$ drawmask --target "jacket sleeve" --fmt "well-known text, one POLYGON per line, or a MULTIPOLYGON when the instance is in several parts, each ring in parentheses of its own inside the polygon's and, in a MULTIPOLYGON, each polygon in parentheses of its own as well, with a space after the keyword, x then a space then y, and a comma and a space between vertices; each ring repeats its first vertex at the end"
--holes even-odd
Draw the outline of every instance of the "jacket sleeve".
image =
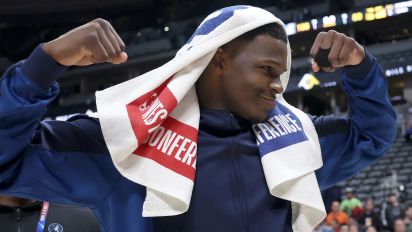
POLYGON ((325 189, 342 181, 354 175, 384 155, 394 141, 396 133, 396 117, 395 112, 389 100, 387 80, 376 59, 367 52, 364 59, 359 65, 344 68, 342 78, 342 87, 348 99, 348 104, 349 110, 347 116, 337 116, 333 115, 325 116, 310 116, 314 124, 318 134, 321 147, 323 162, 323 167, 317 170, 316 174, 321 190, 325 189))
POLYGON ((0 193, 64 204, 69 204, 93 208, 107 197, 120 176, 113 165, 102 140, 94 139, 90 128, 100 129, 99 124, 88 118, 79 119, 71 122, 41 121, 42 116, 46 113, 46 106, 59 94, 59 87, 55 80, 65 69, 45 53, 40 45, 33 52, 27 60, 18 63, 9 69, 0 80, 0 193))

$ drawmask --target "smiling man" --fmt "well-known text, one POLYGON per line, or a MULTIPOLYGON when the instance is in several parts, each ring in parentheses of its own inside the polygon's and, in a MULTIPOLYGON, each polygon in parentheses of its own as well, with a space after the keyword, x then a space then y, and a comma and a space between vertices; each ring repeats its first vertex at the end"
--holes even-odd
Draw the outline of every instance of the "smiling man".
POLYGON ((287 38, 285 33, 281 27, 276 24, 272 25, 264 26, 250 35, 247 34, 242 37, 238 38, 218 49, 217 53, 200 78, 197 84, 197 90, 200 105, 205 108, 220 109, 229 111, 246 119, 256 122, 260 122, 264 120, 268 113, 276 105, 275 96, 283 92, 283 88, 280 82, 280 75, 286 71, 287 67, 286 56, 287 58, 287 38), (269 32, 276 33, 278 38, 275 39, 269 32))
MULTIPOLYGON (((348 97, 350 112, 347 116, 309 116, 287 104, 282 97, 290 70, 290 52, 284 26, 270 13, 256 7, 239 6, 226 8, 211 14, 199 28, 174 60, 184 59, 202 49, 197 42, 214 33, 225 33, 224 26, 231 25, 229 39, 211 53, 205 67, 191 65, 200 76, 195 84, 200 110, 197 128, 186 126, 193 121, 185 111, 193 106, 175 96, 174 88, 181 89, 190 79, 186 74, 183 84, 177 85, 180 71, 170 80, 165 81, 168 87, 164 87, 152 72, 150 81, 142 82, 145 76, 135 79, 141 84, 130 86, 130 81, 103 93, 121 92, 105 99, 116 101, 129 92, 121 87, 137 89, 149 83, 151 89, 143 94, 145 101, 138 99, 116 110, 104 110, 112 104, 105 104, 102 95, 97 95, 100 120, 83 115, 73 117, 66 122, 50 121, 40 122, 46 107, 57 95, 60 89, 55 81, 68 66, 93 64, 102 62, 121 63, 127 61, 123 43, 109 23, 99 18, 36 48, 30 57, 10 68, 1 79, 0 112, 0 193, 88 207, 93 210, 105 231, 151 231, 184 232, 223 231, 227 232, 252 231, 309 231, 325 216, 323 205, 319 205, 319 191, 355 174, 382 156, 395 138, 395 114, 388 99, 386 79, 375 59, 351 38, 335 31, 321 32, 314 42, 311 54, 314 58, 320 49, 331 49, 328 58, 332 66, 324 68, 327 72, 343 66, 342 86, 348 97), (111 116, 126 114, 125 128, 138 136, 129 140, 127 132, 113 137, 113 131, 122 130, 123 122, 107 120, 106 111, 111 116), (256 19, 263 22, 239 33, 240 28, 256 19), (129 149, 133 154, 120 158, 114 153, 129 149), (189 199, 178 200, 173 191, 181 193, 189 199), (187 192, 180 184, 182 179, 191 186, 187 192), (234 27, 231 20, 244 20, 234 27), (120 146, 131 141, 132 147, 120 146), (186 130, 175 129, 174 125, 179 125, 186 130), (135 172, 131 176, 125 168, 135 172), (148 133, 142 135, 146 125, 148 133), (159 87, 150 83, 158 81, 159 87)), ((315 62, 311 65, 314 71, 319 71, 320 67, 315 62)), ((192 96, 190 91, 183 97, 192 96)), ((204 43, 215 41, 211 38, 204 43)))

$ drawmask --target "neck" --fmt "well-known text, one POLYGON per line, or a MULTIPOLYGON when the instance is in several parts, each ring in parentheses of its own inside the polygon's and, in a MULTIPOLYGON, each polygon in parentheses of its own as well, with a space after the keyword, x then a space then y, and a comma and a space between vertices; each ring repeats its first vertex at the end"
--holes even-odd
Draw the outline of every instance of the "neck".
POLYGON ((19 207, 31 204, 34 202, 35 202, 35 200, 29 199, 20 198, 16 197, 8 196, 0 196, 0 204, 3 205, 11 207, 19 207))

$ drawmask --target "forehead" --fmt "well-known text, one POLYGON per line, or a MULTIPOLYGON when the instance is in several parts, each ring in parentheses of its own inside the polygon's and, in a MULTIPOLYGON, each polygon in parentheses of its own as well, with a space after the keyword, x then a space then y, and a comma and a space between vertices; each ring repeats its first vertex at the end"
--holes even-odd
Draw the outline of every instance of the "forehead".
POLYGON ((286 69, 287 61, 287 47, 286 43, 269 35, 264 34, 256 36, 253 40, 247 41, 233 41, 233 43, 229 45, 229 52, 232 56, 235 59, 243 61, 259 61, 270 60, 278 64, 282 69, 286 69))

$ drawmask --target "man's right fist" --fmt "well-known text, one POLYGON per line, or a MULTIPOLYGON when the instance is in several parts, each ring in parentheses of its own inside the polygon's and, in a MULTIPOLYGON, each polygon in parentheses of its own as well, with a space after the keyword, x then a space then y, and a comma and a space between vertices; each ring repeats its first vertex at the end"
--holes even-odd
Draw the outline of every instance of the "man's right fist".
POLYGON ((125 62, 127 59, 127 55, 124 51, 125 45, 110 23, 105 20, 98 18, 86 24, 76 28, 68 32, 54 40, 43 44, 44 51, 52 57, 59 63, 66 66, 70 66, 75 65, 80 66, 84 66, 97 63, 108 62, 115 64, 119 64, 125 62))

